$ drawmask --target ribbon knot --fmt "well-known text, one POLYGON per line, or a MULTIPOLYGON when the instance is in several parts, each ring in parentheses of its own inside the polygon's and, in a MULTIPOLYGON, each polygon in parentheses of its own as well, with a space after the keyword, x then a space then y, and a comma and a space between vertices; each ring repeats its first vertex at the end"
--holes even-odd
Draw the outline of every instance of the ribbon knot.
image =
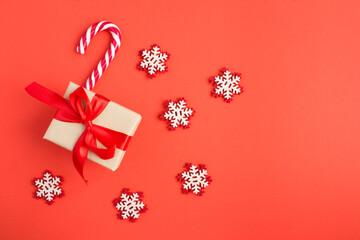
POLYGON ((85 125, 87 129, 92 129, 90 128, 94 125, 92 125, 92 121, 88 121, 84 122, 84 124, 85 125))
POLYGON ((57 108, 54 118, 60 121, 78 123, 84 124, 86 128, 76 143, 73 149, 73 162, 75 167, 86 183, 87 181, 83 175, 83 168, 89 149, 102 159, 106 160, 114 157, 116 148, 120 149, 125 151, 131 138, 129 135, 119 132, 92 123, 92 121, 98 117, 106 107, 109 102, 109 100, 102 96, 97 94, 95 94, 91 101, 89 99, 85 91, 82 87, 77 88, 74 92, 69 95, 69 100, 65 99, 56 93, 42 86, 35 82, 32 83, 24 89, 33 97, 53 107, 57 108), (101 145, 97 146, 99 142, 101 145))

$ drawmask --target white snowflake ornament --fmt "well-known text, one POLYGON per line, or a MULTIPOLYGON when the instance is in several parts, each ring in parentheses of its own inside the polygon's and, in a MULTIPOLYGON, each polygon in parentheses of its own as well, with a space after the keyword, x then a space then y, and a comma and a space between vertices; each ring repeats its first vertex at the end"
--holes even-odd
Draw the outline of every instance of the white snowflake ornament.
POLYGON ((51 172, 47 170, 43 172, 43 177, 38 179, 33 179, 33 184, 36 188, 37 186, 37 190, 34 194, 34 197, 38 199, 43 198, 46 202, 47 204, 51 205, 54 201, 55 197, 61 197, 65 194, 64 193, 60 186, 63 182, 63 178, 60 176, 53 176, 51 172))
POLYGON ((184 128, 188 128, 190 127, 190 123, 189 121, 193 116, 195 112, 192 108, 187 107, 187 104, 185 98, 181 98, 177 100, 179 101, 174 101, 168 100, 170 101, 165 102, 166 111, 159 116, 163 120, 167 120, 169 124, 169 130, 174 130, 178 127, 182 126, 184 128))
POLYGON ((182 193, 188 194, 187 193, 191 192, 199 196, 200 196, 205 192, 203 191, 212 181, 212 180, 210 176, 208 176, 207 170, 205 166, 206 165, 200 164, 197 166, 190 163, 186 163, 184 167, 187 169, 183 172, 177 175, 177 180, 182 183, 182 193))
POLYGON ((121 197, 114 199, 113 203, 117 210, 119 211, 118 218, 124 220, 129 219, 129 221, 134 222, 139 218, 140 214, 146 212, 147 208, 145 204, 144 204, 142 200, 143 194, 142 192, 138 192, 134 193, 130 192, 129 189, 124 188, 121 193, 121 197))
POLYGON ((211 94, 213 97, 217 97, 222 96, 226 102, 231 102, 234 95, 242 93, 242 86, 241 88, 239 84, 240 82, 241 74, 237 73, 231 73, 228 69, 224 68, 220 70, 222 74, 218 76, 214 77, 210 79, 210 83, 211 81, 215 87, 211 94))
POLYGON ((167 71, 167 67, 165 63, 169 58, 170 54, 166 52, 161 52, 159 46, 155 44, 156 45, 152 45, 150 50, 141 50, 140 53, 142 60, 138 65, 137 67, 139 70, 143 70, 147 72, 147 75, 151 78, 155 77, 155 74, 161 72, 165 72, 167 71))

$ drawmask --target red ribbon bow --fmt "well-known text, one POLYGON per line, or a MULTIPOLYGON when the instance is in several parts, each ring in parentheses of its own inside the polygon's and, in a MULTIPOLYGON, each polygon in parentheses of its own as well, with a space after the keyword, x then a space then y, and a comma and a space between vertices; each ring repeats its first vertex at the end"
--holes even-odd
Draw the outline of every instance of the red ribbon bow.
POLYGON ((69 95, 69 101, 58 94, 46 88, 35 82, 32 83, 24 89, 30 94, 30 95, 44 103, 56 108, 57 108, 54 118, 58 120, 66 122, 83 123, 86 128, 76 143, 73 150, 73 162, 77 170, 83 179, 87 182, 83 175, 83 169, 86 158, 87 160, 88 151, 91 150, 102 159, 110 159, 114 157, 116 147, 117 148, 125 151, 131 138, 132 137, 123 133, 114 131, 110 129, 91 123, 106 107, 109 102, 109 100, 100 95, 96 94, 91 101, 89 99, 85 91, 82 87, 77 88, 74 92, 69 95), (98 148, 96 139, 107 148, 98 148))

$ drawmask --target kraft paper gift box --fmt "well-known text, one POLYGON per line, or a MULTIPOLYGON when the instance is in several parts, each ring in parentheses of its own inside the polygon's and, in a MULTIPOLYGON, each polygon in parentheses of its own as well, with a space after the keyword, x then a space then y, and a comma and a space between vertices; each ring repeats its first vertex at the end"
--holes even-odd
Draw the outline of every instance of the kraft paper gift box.
MULTIPOLYGON (((130 110, 114 102, 110 101, 106 107, 100 115, 92 121, 95 124, 115 131, 124 133, 130 136, 133 136, 141 120, 141 115, 130 110)), ((65 122, 53 119, 43 138, 48 140, 68 150, 72 151, 79 138, 85 130, 85 125, 82 123, 65 122)), ((88 159, 109 169, 115 171, 119 166, 124 156, 125 151, 116 148, 114 157, 105 161, 89 150, 88 155, 88 159)), ((70 94, 80 86, 71 82, 70 83, 63 98, 69 99, 70 94)), ((91 102, 95 94, 91 91, 84 89, 91 102)), ((103 147, 101 143, 97 142, 98 146, 103 147)))

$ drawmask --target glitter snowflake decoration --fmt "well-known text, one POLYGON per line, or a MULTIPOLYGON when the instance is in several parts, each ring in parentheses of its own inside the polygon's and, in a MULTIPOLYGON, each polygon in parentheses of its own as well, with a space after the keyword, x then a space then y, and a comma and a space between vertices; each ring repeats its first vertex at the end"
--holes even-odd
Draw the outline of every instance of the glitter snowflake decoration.
POLYGON ((167 66, 165 66, 165 63, 168 59, 170 55, 166 52, 162 52, 160 51, 160 47, 156 45, 152 45, 150 50, 141 50, 140 53, 142 60, 138 65, 138 69, 146 71, 149 77, 151 78, 155 77, 155 74, 159 72, 166 72, 167 70, 167 66))
POLYGON ((201 164, 197 166, 190 163, 186 163, 184 167, 187 169, 183 172, 177 175, 177 180, 182 183, 182 192, 188 194, 186 193, 192 192, 197 195, 201 196, 204 192, 203 189, 207 187, 212 181, 211 177, 207 175, 207 171, 205 165, 201 164))
POLYGON ((191 127, 189 121, 194 114, 195 112, 192 108, 188 108, 186 102, 184 98, 181 98, 176 102, 170 100, 166 102, 165 103, 165 104, 167 111, 161 114, 160 118, 168 121, 170 130, 175 130, 177 127, 182 126, 183 128, 187 128, 191 127))
POLYGON ((231 102, 232 98, 234 95, 242 93, 242 87, 239 86, 241 74, 235 73, 231 74, 229 70, 225 68, 224 67, 221 71, 222 74, 218 76, 214 77, 210 79, 210 83, 211 81, 215 87, 216 88, 212 91, 211 95, 215 97, 222 96, 226 102, 231 102))
POLYGON ((46 170, 43 174, 43 177, 38 179, 34 179, 33 182, 34 186, 37 187, 37 191, 34 193, 34 197, 40 199, 40 198, 44 198, 44 199, 49 205, 53 203, 55 197, 62 197, 64 193, 60 186, 61 185, 63 180, 61 176, 53 176, 51 172, 46 170))
POLYGON ((139 218, 140 214, 145 212, 147 209, 146 205, 142 202, 143 193, 141 192, 132 193, 127 189, 124 188, 121 193, 120 197, 115 199, 113 202, 115 206, 119 211, 118 218, 123 220, 128 219, 132 222, 139 218))

